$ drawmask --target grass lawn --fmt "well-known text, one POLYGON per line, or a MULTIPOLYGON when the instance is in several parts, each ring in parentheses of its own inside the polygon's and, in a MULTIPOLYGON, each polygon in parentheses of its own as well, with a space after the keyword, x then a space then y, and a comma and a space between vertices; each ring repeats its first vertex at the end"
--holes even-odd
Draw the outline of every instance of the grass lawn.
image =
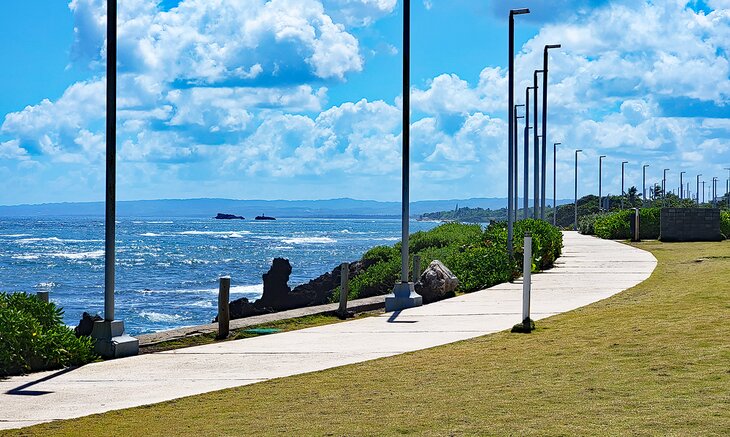
POLYGON ((192 397, 155 405, 32 427, 15 433, 39 435, 208 435, 488 435, 727 435, 730 430, 730 242, 666 244, 648 241, 637 245, 654 253, 660 263, 651 278, 639 286, 591 306, 538 322, 538 330, 529 335, 501 333, 409 354, 192 397))

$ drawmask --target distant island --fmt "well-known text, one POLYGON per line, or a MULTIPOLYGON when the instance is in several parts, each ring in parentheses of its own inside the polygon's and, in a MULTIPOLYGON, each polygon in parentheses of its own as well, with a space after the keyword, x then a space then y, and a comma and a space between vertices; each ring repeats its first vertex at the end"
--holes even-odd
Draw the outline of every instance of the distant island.
POLYGON ((222 220, 245 220, 245 217, 231 214, 218 213, 215 219, 222 220))
POLYGON ((488 223, 494 221, 505 221, 507 216, 506 208, 494 210, 490 209, 463 207, 461 208, 457 205, 455 209, 451 210, 425 213, 419 216, 418 220, 427 221, 461 222, 466 223, 488 223))
POLYGON ((272 220, 277 220, 273 217, 272 217, 264 215, 260 215, 255 217, 255 220, 267 220, 271 221, 272 220))

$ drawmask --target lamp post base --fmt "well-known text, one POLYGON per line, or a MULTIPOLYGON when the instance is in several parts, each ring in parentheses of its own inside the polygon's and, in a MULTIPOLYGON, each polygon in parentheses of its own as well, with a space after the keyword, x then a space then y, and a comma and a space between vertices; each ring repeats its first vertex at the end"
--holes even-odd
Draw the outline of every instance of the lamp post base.
POLYGON ((388 312, 397 311, 409 308, 421 306, 424 304, 421 296, 415 292, 414 284, 412 281, 407 283, 400 283, 396 284, 393 290, 393 294, 386 296, 385 301, 385 311, 388 312))
POLYGON ((95 339, 95 352, 107 359, 120 358, 137 355, 139 351, 139 340, 124 333, 124 322, 120 320, 111 321, 103 320, 101 321, 96 321, 92 329, 91 337, 95 339))

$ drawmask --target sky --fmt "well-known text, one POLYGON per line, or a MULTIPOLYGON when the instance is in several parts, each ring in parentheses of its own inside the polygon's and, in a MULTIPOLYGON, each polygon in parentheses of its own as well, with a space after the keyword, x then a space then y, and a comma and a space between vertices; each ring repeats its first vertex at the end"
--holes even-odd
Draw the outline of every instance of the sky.
MULTIPOLYGON (((320 199, 345 197, 380 200, 400 200, 401 138, 402 2, 395 0, 120 0, 118 28, 118 200, 214 197, 245 199, 320 199)), ((573 197, 574 149, 581 148, 579 194, 598 193, 598 156, 603 154, 603 193, 621 193, 621 162, 626 160, 626 186, 641 186, 641 166, 648 163, 647 184, 658 182, 668 167, 668 189, 677 189, 681 170, 694 191, 695 174, 708 181, 718 176, 724 189, 730 165, 730 0, 638 0, 600 1, 578 0, 412 0, 411 200, 507 196, 507 18, 509 8, 529 7, 532 13, 516 17, 516 103, 521 103, 534 71, 542 66, 543 45, 560 43, 563 47, 550 53, 548 143, 561 142, 557 156, 558 198, 573 197)), ((31 2, 3 2, 0 21, 0 205, 104 200, 106 16, 104 0, 35 0, 31 2)), ((548 187, 552 187, 552 153, 550 149, 548 187)))

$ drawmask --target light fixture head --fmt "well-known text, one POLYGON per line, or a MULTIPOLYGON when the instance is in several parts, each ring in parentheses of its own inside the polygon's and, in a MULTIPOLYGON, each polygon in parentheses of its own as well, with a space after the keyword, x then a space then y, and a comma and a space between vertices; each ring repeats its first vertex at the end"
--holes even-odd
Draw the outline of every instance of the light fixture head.
POLYGON ((622 161, 622 165, 623 164, 629 163, 629 161, 622 161))
POLYGON ((599 158, 604 158, 607 156, 605 155, 600 155, 599 158))
POLYGON ((547 50, 550 49, 554 49, 561 48, 561 44, 551 44, 549 45, 545 45, 545 49, 547 50))
POLYGON ((576 153, 584 151, 582 149, 578 149, 577 148, 576 153))
POLYGON ((554 146, 561 145, 563 144, 560 142, 556 142, 555 141, 554 146))
POLYGON ((514 9, 510 10, 510 15, 515 15, 526 14, 530 13, 530 12, 529 8, 520 8, 518 9, 514 9))

